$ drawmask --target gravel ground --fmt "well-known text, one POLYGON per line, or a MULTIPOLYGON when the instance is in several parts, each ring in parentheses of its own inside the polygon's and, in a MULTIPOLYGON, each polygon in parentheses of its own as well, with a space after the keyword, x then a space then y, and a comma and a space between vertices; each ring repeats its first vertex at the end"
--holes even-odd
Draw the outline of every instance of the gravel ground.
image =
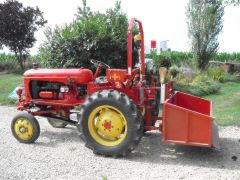
POLYGON ((232 127, 220 128, 220 139, 221 151, 217 152, 204 148, 198 148, 167 144, 161 143, 161 133, 148 133, 143 138, 137 149, 126 158, 108 158, 95 155, 88 149, 84 145, 80 139, 76 128, 70 126, 64 129, 55 129, 50 126, 45 119, 39 119, 41 130, 41 135, 35 144, 28 145, 18 143, 11 134, 10 126, 12 117, 15 115, 16 111, 14 107, 2 107, 0 109, 0 179, 94 179, 158 179, 162 178, 167 179, 188 179, 192 178, 197 179, 240 179, 240 128, 232 127), (235 161, 231 158, 234 156, 239 158, 235 161))

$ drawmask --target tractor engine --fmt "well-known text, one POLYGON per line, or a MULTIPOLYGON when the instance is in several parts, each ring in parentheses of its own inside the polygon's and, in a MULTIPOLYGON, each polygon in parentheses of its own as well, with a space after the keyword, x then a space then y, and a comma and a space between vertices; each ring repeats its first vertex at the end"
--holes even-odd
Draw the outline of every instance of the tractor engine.
POLYGON ((91 70, 81 68, 83 69, 33 69, 29 70, 24 73, 24 82, 26 97, 26 101, 43 99, 44 100, 60 100, 69 101, 73 100, 75 101, 84 97, 87 93, 87 83, 93 79, 93 74, 91 70))
POLYGON ((32 99, 46 99, 59 100, 68 99, 69 96, 74 94, 78 96, 76 98, 78 99, 87 94, 87 86, 85 85, 79 85, 75 86, 75 84, 67 85, 63 83, 56 82, 38 81, 34 80, 30 82, 30 92, 32 99))

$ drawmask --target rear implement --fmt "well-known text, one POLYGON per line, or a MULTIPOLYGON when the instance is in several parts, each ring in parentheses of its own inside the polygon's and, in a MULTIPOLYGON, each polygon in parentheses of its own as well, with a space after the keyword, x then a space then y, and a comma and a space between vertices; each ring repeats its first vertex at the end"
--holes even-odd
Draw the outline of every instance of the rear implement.
POLYGON ((163 106, 163 142, 167 142, 172 143, 189 145, 198 146, 219 148, 219 144, 217 127, 214 123, 212 115, 212 105, 211 101, 194 96, 180 92, 176 92, 173 97, 166 100, 163 106))

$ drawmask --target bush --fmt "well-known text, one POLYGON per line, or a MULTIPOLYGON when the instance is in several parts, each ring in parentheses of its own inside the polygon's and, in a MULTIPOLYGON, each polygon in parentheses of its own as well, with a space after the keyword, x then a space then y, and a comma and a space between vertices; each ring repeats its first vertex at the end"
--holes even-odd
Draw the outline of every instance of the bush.
POLYGON ((203 96, 211 94, 215 94, 215 93, 219 92, 220 88, 219 83, 208 77, 208 76, 204 74, 200 74, 193 78, 185 78, 181 75, 177 76, 177 77, 174 81, 174 88, 175 90, 184 92, 197 96, 203 96))
POLYGON ((120 3, 117 2, 113 9, 108 9, 106 13, 92 12, 89 7, 85 7, 87 2, 83 1, 84 7, 79 9, 78 16, 72 23, 62 27, 57 27, 53 30, 49 29, 46 33, 47 40, 40 50, 41 59, 43 59, 46 64, 51 67, 83 67, 93 68, 92 64, 88 60, 93 59, 102 61, 114 68, 126 68, 127 50, 127 38, 128 20, 126 14, 122 13, 120 3))
POLYGON ((146 54, 146 58, 150 58, 154 59, 155 66, 160 67, 163 61, 167 62, 166 61, 166 60, 168 61, 167 65, 170 67, 171 65, 182 66, 182 65, 195 66, 193 59, 193 54, 189 52, 185 52, 171 51, 161 52, 160 55, 156 55, 156 52, 152 51, 151 52, 150 54, 146 54))
POLYGON ((15 61, 16 59, 16 57, 12 54, 1 53, 0 56, 0 63, 12 61, 15 61))
POLYGON ((225 72, 223 68, 218 67, 216 68, 212 68, 208 69, 207 73, 206 71, 207 76, 222 83, 227 82, 233 81, 232 82, 238 81, 238 77, 234 74, 230 74, 226 72, 225 72))
POLYGON ((169 73, 172 78, 175 78, 180 72, 179 68, 175 65, 169 68, 169 73))
POLYGON ((220 53, 216 53, 216 55, 214 57, 215 60, 218 61, 224 62, 233 61, 240 61, 240 53, 234 53, 236 52, 232 53, 229 53, 224 52, 220 53))
POLYGON ((0 55, 0 72, 4 72, 13 73, 18 73, 18 74, 22 73, 26 70, 32 68, 32 64, 34 63, 38 63, 39 65, 39 67, 43 67, 43 65, 41 57, 38 55, 30 56, 26 56, 25 68, 23 71, 20 67, 19 64, 16 59, 16 57, 12 54, 7 54, 3 53, 1 54, 0 55))
MULTIPOLYGON (((196 66, 196 62, 194 61, 194 57, 192 53, 190 52, 184 52, 172 51, 169 51, 165 52, 161 52, 161 54, 159 55, 154 55, 154 58, 152 52, 150 54, 146 54, 146 58, 158 59, 156 62, 155 60, 155 65, 158 66, 161 61, 159 59, 165 59, 163 58, 169 59, 172 65, 180 66, 184 65, 185 66, 195 67, 196 66)), ((240 53, 228 53, 222 52, 224 53, 216 53, 213 58, 215 61, 219 61, 224 62, 233 61, 240 62, 240 53)))
POLYGON ((0 72, 3 71, 12 71, 18 64, 14 55, 10 54, 7 54, 3 53, 1 54, 0 55, 0 72))

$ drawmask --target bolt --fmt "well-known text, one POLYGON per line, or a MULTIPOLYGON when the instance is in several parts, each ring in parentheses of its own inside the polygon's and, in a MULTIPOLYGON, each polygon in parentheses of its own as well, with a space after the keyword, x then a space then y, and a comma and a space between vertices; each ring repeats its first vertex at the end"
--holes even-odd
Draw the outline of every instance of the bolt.
POLYGON ((237 160, 237 156, 232 156, 232 160, 235 161, 237 160))
POLYGON ((21 129, 20 127, 20 132, 22 133, 26 132, 26 128, 22 127, 21 129))

